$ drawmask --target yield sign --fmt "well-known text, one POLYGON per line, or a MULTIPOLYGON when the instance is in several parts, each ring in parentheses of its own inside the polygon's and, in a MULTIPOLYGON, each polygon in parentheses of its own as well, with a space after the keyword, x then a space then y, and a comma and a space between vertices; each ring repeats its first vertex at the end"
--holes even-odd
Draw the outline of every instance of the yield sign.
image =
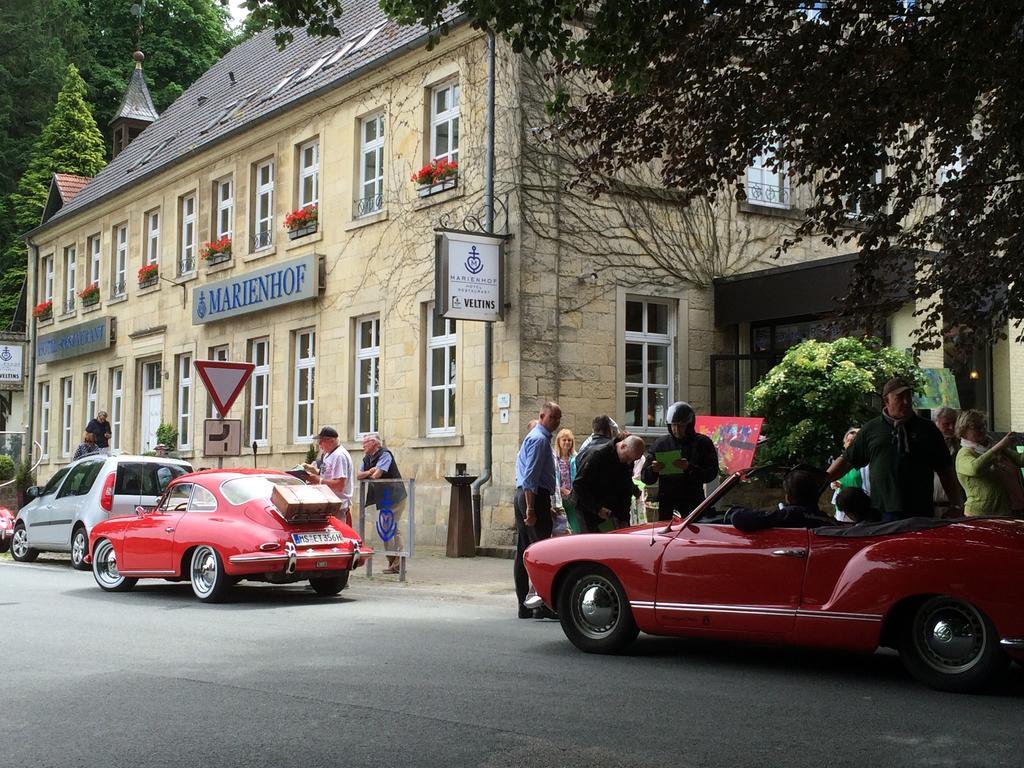
POLYGON ((227 414, 231 406, 240 394, 254 369, 254 364, 222 361, 202 361, 197 360, 194 365, 204 385, 221 417, 227 414))

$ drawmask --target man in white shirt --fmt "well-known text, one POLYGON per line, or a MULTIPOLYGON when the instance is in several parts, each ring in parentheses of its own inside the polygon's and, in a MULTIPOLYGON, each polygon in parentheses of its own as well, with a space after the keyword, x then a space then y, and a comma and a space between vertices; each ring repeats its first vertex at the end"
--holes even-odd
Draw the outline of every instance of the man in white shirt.
POLYGON ((323 426, 317 436, 320 454, 314 463, 302 465, 318 483, 328 486, 342 500, 342 508, 337 516, 351 526, 350 508, 353 491, 353 464, 350 454, 340 443, 338 432, 332 426, 323 426))

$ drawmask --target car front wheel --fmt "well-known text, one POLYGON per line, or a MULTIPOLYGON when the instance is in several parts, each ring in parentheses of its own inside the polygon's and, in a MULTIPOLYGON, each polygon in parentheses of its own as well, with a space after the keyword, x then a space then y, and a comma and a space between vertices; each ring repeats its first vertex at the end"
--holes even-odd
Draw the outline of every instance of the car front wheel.
POLYGON ((224 600, 233 583, 232 578, 224 572, 223 562, 218 553, 212 547, 203 545, 196 548, 192 557, 190 571, 190 578, 194 594, 199 599, 205 602, 220 602, 224 600))
POLYGON ((95 581, 104 591, 127 591, 132 589, 137 582, 137 578, 129 578, 121 575, 118 571, 116 553, 110 540, 102 539, 96 543, 92 561, 92 569, 95 581))
POLYGON ((15 529, 11 542, 11 554, 15 561, 27 563, 35 561, 39 555, 39 551, 28 546, 27 533, 23 523, 19 523, 15 529))
POLYGON ((340 575, 327 577, 314 578, 310 578, 309 583, 313 590, 320 596, 334 596, 340 593, 347 585, 349 578, 349 572, 346 571, 340 575))
POLYGON ((559 591, 557 610, 564 633, 574 645, 585 652, 596 653, 615 653, 621 651, 635 639, 639 632, 622 586, 616 578, 608 569, 596 565, 579 567, 567 576, 559 591))
POLYGON ((901 659, 909 672, 920 681, 935 689, 953 692, 973 692, 984 688, 1009 662, 999 647, 997 634, 991 621, 977 607, 963 600, 946 596, 938 596, 925 601, 916 611, 906 629, 900 651, 901 659))
POLYGON ((73 533, 71 543, 71 564, 74 569, 82 571, 91 569, 85 561, 85 556, 88 550, 88 537, 84 527, 77 527, 73 533))

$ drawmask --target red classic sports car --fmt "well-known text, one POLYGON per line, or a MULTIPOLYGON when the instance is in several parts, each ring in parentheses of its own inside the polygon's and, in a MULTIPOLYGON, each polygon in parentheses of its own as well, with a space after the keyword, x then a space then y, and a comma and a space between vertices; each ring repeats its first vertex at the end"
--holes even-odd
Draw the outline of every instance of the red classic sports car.
POLYGON ((10 547, 13 534, 16 515, 12 511, 5 507, 0 507, 0 553, 6 552, 10 547))
POLYGON ((871 652, 882 646, 897 648, 907 670, 924 683, 941 690, 970 691, 982 688, 1013 659, 1024 662, 1024 521, 1001 519, 923 520, 886 524, 817 528, 774 528, 745 534, 726 522, 730 506, 769 508, 781 499, 781 474, 777 471, 747 470, 731 476, 684 520, 650 524, 603 534, 576 535, 540 541, 527 549, 524 562, 539 596, 557 612, 568 640, 585 652, 608 653, 623 650, 641 631, 657 635, 700 637, 871 652))
POLYGON ((95 525, 90 534, 89 557, 96 583, 107 592, 132 590, 139 578, 159 578, 175 581, 190 580, 196 598, 208 602, 221 601, 236 582, 247 580, 284 584, 307 580, 317 595, 336 595, 346 587, 350 572, 372 555, 352 528, 327 513, 323 504, 279 508, 271 498, 288 491, 293 497, 303 482, 285 473, 263 470, 206 470, 178 477, 169 485, 154 510, 137 509, 136 516, 110 519, 95 525))

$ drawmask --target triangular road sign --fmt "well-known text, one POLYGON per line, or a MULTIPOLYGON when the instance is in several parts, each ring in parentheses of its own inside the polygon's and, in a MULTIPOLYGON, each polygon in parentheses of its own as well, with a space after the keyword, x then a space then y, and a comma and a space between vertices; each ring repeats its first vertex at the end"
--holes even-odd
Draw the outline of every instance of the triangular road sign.
POLYGON ((225 417, 236 399, 243 389, 255 367, 253 363, 244 363, 221 361, 203 361, 197 360, 194 365, 221 418, 225 417))

